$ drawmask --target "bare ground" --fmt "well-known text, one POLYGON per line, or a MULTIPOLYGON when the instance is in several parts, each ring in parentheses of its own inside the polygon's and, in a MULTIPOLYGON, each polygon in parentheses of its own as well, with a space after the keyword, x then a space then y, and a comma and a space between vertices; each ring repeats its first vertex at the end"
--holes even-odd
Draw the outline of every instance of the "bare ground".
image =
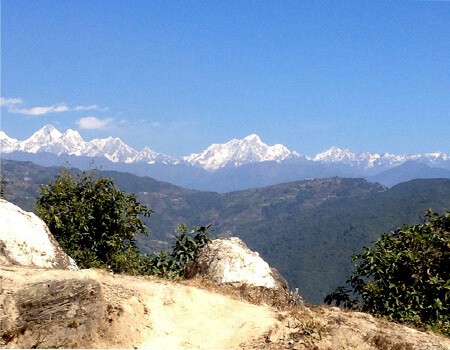
MULTIPOLYGON (((191 349, 375 349, 383 350, 450 349, 450 338, 381 320, 366 314, 325 307, 300 307, 283 310, 277 310, 271 307, 247 302, 238 291, 230 287, 218 287, 201 280, 174 282, 155 278, 114 275, 98 270, 88 270, 74 271, 0 267, 0 320, 6 321, 2 324, 4 347, 9 348, 38 347, 76 347, 76 344, 62 334, 60 338, 50 337, 45 327, 23 328, 13 333, 15 323, 10 321, 19 316, 11 301, 16 292, 31 285, 42 283, 50 285, 51 281, 80 280, 93 281, 101 287, 101 306, 96 314, 89 315, 100 319, 100 324, 85 347, 96 348, 191 349)), ((69 327, 81 330, 85 319, 70 321, 69 327)), ((68 314, 73 311, 69 305, 64 304, 68 314)))

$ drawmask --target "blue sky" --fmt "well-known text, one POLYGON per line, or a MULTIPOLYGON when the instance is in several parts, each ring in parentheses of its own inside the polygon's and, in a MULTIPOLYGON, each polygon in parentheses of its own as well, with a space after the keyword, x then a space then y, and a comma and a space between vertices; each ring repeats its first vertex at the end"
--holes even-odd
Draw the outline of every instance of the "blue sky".
POLYGON ((79 131, 85 140, 115 135, 138 150, 148 146, 156 151, 176 156, 199 152, 214 142, 219 143, 256 133, 268 144, 280 143, 302 154, 313 155, 334 145, 356 151, 403 153, 429 152, 439 150, 450 153, 450 1, 162 1, 150 0, 116 1, 85 0, 69 1, 1 0, 1 129, 13 138, 24 139, 46 124, 53 124, 62 131, 71 128, 79 131))

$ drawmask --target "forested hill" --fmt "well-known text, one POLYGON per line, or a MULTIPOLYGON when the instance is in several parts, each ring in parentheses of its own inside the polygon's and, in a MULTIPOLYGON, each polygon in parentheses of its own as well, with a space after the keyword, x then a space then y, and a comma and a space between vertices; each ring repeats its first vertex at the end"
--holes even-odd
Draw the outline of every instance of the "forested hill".
MULTIPOLYGON (((256 250, 283 274, 293 287, 298 287, 305 298, 311 302, 320 303, 325 295, 335 287, 344 283, 352 267, 351 256, 360 252, 363 246, 369 245, 384 232, 388 232, 407 223, 419 223, 424 219, 426 209, 431 208, 442 213, 445 209, 450 210, 450 179, 427 179, 425 180, 413 180, 382 191, 371 191, 354 196, 338 196, 309 207, 305 206, 292 210, 283 203, 270 205, 264 208, 263 217, 237 228, 240 237, 256 250)), ((343 193, 350 184, 355 184, 352 179, 342 181, 343 193)))
MULTIPOLYGON (((175 225, 182 222, 191 225, 213 224, 214 234, 223 236, 234 235, 241 237, 252 249, 257 251, 286 277, 292 287, 298 287, 303 297, 310 302, 321 303, 325 295, 344 282, 352 266, 351 255, 360 252, 363 246, 368 245, 382 234, 406 223, 418 223, 423 220, 426 209, 431 208, 440 212, 450 209, 450 179, 430 179, 414 180, 400 184, 389 189, 378 184, 359 179, 332 178, 298 181, 267 187, 223 194, 189 190, 149 178, 125 173, 97 171, 99 176, 113 177, 122 190, 136 194, 141 202, 156 212, 146 221, 150 229, 150 235, 139 239, 140 246, 148 252, 167 246, 175 225)), ((39 191, 39 184, 46 183, 55 177, 60 169, 40 167, 32 163, 2 160, 2 170, 5 198, 31 211, 39 191)))

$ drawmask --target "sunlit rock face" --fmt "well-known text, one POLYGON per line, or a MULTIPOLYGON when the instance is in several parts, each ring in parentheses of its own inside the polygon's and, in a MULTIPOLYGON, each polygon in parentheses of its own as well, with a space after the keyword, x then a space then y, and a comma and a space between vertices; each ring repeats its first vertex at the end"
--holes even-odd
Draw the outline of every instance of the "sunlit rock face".
POLYGON ((34 214, 23 210, 17 206, 3 199, 0 199, 0 265, 7 266, 24 266, 44 268, 67 269, 75 270, 77 267, 74 261, 63 251, 58 243, 52 235, 44 222, 34 214))
POLYGON ((217 239, 212 242, 201 250, 194 263, 189 266, 188 277, 199 276, 205 277, 217 284, 231 284, 238 287, 243 285, 259 287, 263 287, 271 289, 287 289, 287 284, 285 280, 260 257, 258 253, 250 250, 241 239, 234 237, 224 239, 217 239))

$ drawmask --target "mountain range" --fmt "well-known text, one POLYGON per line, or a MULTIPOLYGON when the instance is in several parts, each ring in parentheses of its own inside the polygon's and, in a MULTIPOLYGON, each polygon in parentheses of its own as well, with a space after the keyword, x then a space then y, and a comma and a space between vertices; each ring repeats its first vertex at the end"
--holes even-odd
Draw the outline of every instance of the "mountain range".
POLYGON ((135 150, 120 139, 111 137, 85 141, 78 132, 70 129, 62 133, 52 125, 46 125, 27 139, 20 141, 10 137, 0 130, 0 144, 2 157, 19 160, 29 160, 43 166, 69 164, 81 168, 88 168, 94 164, 108 170, 127 171, 140 175, 147 175, 159 180, 170 182, 184 187, 223 192, 270 185, 287 181, 332 176, 362 177, 371 181, 375 179, 383 184, 391 186, 410 179, 426 177, 450 177, 450 155, 440 151, 423 154, 411 154, 407 155, 386 153, 382 154, 369 152, 357 153, 334 146, 312 157, 302 155, 280 144, 270 146, 264 143, 258 135, 253 134, 241 139, 234 139, 222 144, 213 144, 200 153, 195 153, 179 158, 157 152, 147 147, 140 151, 135 150), (402 170, 405 164, 411 164, 408 171, 402 170))

